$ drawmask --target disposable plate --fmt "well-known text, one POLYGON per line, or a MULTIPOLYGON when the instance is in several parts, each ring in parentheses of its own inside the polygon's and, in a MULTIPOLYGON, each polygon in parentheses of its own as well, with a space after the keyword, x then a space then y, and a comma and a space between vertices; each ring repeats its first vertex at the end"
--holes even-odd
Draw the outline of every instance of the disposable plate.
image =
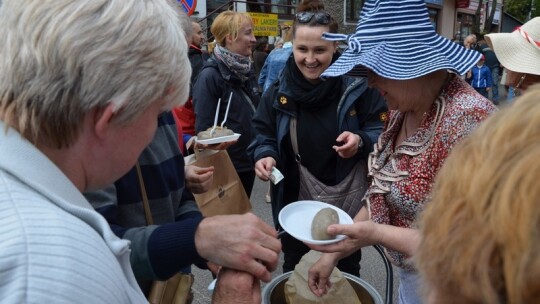
POLYGON ((337 211, 340 224, 353 224, 353 220, 346 212, 339 208, 323 202, 306 200, 287 204, 280 212, 278 218, 281 227, 289 234, 293 237, 305 243, 318 245, 325 244, 331 244, 344 239, 345 235, 337 235, 335 239, 329 240, 314 240, 311 235, 311 224, 317 212, 324 208, 329 207, 337 211))
POLYGON ((237 140, 240 136, 242 134, 235 133, 232 135, 224 136, 207 139, 201 140, 200 141, 197 137, 195 140, 197 143, 209 145, 212 144, 216 144, 226 142, 233 141, 237 140))

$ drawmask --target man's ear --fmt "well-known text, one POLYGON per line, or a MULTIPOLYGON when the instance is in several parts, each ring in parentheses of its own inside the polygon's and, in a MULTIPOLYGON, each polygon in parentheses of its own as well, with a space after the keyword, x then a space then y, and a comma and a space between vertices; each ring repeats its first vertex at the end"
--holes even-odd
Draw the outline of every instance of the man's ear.
POLYGON ((105 107, 97 110, 94 114, 94 128, 96 136, 100 138, 104 138, 110 130, 111 125, 113 119, 115 115, 115 107, 111 102, 105 107))

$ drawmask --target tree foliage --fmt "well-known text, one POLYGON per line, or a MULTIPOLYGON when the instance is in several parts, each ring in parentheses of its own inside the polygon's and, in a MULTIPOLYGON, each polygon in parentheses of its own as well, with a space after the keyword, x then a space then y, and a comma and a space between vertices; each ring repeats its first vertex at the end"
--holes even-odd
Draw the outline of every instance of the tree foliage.
MULTIPOLYGON (((488 9, 486 13, 485 21, 484 26, 483 33, 487 33, 491 32, 493 21, 499 1, 497 0, 493 0, 490 2, 486 0, 488 9)), ((480 25, 481 23, 480 19, 482 15, 481 12, 482 7, 484 7, 484 0, 479 0, 478 3, 477 9, 475 13, 476 17, 473 26, 473 33, 481 33, 480 25)))
POLYGON ((479 0, 478 3, 478 5, 475 14, 475 20, 473 26, 473 33, 479 33, 480 31, 480 23, 481 9, 483 6, 483 0, 479 0))
POLYGON ((528 21, 529 17, 532 18, 540 16, 540 0, 504 0, 504 11, 509 14, 521 21, 524 22, 528 21))

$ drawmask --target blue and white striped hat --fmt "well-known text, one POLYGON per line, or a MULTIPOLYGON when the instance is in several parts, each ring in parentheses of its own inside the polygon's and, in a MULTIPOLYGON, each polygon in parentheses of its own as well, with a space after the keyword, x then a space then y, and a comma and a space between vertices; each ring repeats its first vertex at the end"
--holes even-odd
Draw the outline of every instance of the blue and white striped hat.
POLYGON ((477 63, 481 55, 476 51, 467 49, 437 34, 432 26, 424 0, 367 0, 363 6, 355 33, 351 35, 324 33, 322 38, 333 41, 348 40, 348 47, 338 60, 333 63, 320 77, 333 77, 345 74, 352 76, 366 76, 366 67, 378 75, 390 79, 403 80, 416 78, 441 69, 449 69, 462 76, 477 63))

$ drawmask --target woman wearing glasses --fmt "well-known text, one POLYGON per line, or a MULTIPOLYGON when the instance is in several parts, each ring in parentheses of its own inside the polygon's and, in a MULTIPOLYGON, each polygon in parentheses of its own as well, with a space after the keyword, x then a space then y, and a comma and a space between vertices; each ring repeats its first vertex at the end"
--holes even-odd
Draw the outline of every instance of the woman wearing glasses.
MULTIPOLYGON (((248 149, 254 160, 256 174, 262 180, 267 181, 274 167, 284 174, 284 180, 272 186, 272 207, 275 225, 279 228, 277 218, 280 211, 287 204, 300 200, 317 200, 332 203, 354 216, 359 209, 359 201, 366 189, 367 157, 382 129, 386 108, 383 100, 378 92, 367 88, 367 81, 340 76, 323 82, 319 77, 324 70, 339 57, 336 43, 323 40, 321 35, 325 32, 337 33, 338 26, 333 17, 324 10, 324 5, 316 1, 301 1, 292 27, 293 51, 286 64, 278 81, 271 85, 263 95, 253 121, 256 135, 248 149), (319 198, 325 194, 309 191, 322 187, 339 197, 338 201, 332 201, 329 197, 319 198), (315 180, 316 186, 310 185, 309 180, 315 180)), ((291 271, 309 249, 305 244, 287 235, 282 238, 284 257, 283 272, 291 271)), ((338 269, 358 276, 361 252, 357 251, 338 265, 338 269)))

